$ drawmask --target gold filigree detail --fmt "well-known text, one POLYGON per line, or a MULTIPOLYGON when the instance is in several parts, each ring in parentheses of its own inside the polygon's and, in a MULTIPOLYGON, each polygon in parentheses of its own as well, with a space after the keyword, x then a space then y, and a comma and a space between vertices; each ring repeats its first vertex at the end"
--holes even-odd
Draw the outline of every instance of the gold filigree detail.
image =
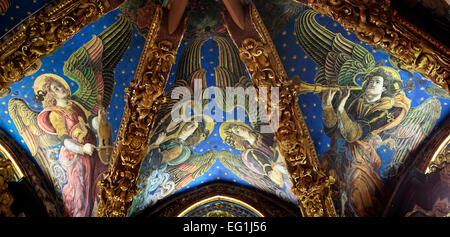
POLYGON ((433 161, 430 162, 429 167, 430 171, 433 172, 437 171, 438 169, 442 169, 446 164, 450 164, 450 145, 449 147, 447 143, 447 147, 440 152, 433 161))
POLYGON ((152 128, 157 114, 164 97, 163 95, 172 64, 175 63, 175 56, 182 37, 182 32, 175 36, 171 35, 171 40, 165 40, 161 35, 161 31, 160 26, 163 20, 163 11, 161 7, 155 6, 152 23, 146 40, 146 44, 139 63, 135 78, 131 82, 129 87, 125 89, 127 103, 125 108, 124 113, 113 152, 109 169, 103 181, 99 182, 100 190, 100 201, 97 216, 110 217, 126 217, 134 197, 139 193, 137 186, 137 178, 141 164, 146 154, 152 128))
POLYGON ((269 48, 261 42, 249 38, 244 40, 240 52, 240 57, 241 59, 247 67, 252 79, 256 85, 269 87, 270 86, 277 83, 276 75, 274 71, 270 66, 270 61, 268 52, 270 52, 269 48))
POLYGON ((43 9, 25 20, 6 35, 1 38, 0 45, 0 88, 5 88, 13 82, 21 79, 25 74, 26 69, 33 65, 39 58, 52 52, 88 24, 97 20, 105 13, 105 8, 109 5, 108 1, 92 0, 68 0, 50 4, 43 9))
POLYGON ((5 160, 1 158, 0 159, 0 217, 14 217, 14 215, 11 210, 11 207, 14 201, 14 199, 10 192, 8 190, 8 182, 14 181, 14 171, 10 160, 5 160))
POLYGON ((439 172, 440 178, 441 181, 447 184, 447 185, 450 190, 450 146, 448 146, 440 152, 437 156, 429 165, 428 169, 429 169, 431 173, 434 172, 439 172))
MULTIPOLYGON (((241 31, 233 22, 229 15, 224 14, 225 24, 234 42, 237 46, 239 50, 241 59, 245 64, 254 83, 258 88, 267 87, 280 87, 279 102, 279 126, 275 134, 278 146, 280 151, 285 158, 287 167, 294 185, 292 191, 298 196, 299 202, 299 206, 302 212, 303 216, 311 217, 328 216, 337 216, 331 199, 330 184, 334 182, 333 178, 326 176, 324 172, 319 168, 318 159, 308 130, 298 105, 298 98, 296 90, 289 80, 276 50, 266 28, 259 15, 256 8, 253 4, 249 4, 246 8, 247 16, 245 30, 241 31), (243 38, 243 35, 251 35, 252 37, 243 38), (247 24, 249 20, 252 24, 247 24), (254 36, 260 36, 256 39, 254 36)), ((272 108, 270 99, 266 103, 268 108, 272 108)), ((269 92, 268 98, 271 98, 269 92)))
POLYGON ((394 10, 390 6, 390 0, 379 1, 373 0, 367 1, 337 0, 294 0, 300 3, 305 4, 313 8, 316 12, 327 15, 338 22, 347 30, 354 32, 358 38, 366 43, 375 47, 379 46, 397 58, 403 63, 405 67, 410 67, 426 76, 435 83, 448 91, 450 80, 450 49, 445 45, 402 17, 394 10))

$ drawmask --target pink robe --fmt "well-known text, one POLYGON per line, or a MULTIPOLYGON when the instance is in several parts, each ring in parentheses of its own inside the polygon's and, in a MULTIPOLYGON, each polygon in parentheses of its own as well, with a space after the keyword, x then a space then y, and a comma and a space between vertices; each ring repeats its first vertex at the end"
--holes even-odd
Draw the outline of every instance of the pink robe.
MULTIPOLYGON (((95 213, 91 213, 95 203, 99 189, 97 184, 102 178, 102 174, 106 171, 107 167, 99 159, 97 151, 94 151, 91 156, 83 154, 77 154, 69 150, 63 145, 59 154, 59 159, 66 171, 68 176, 68 182, 63 188, 62 192, 64 211, 64 215, 78 217, 95 216, 95 213)), ((69 136, 75 141, 83 145, 89 143, 97 146, 97 141, 94 132, 87 126, 87 133, 82 139, 76 138, 73 131, 75 126, 82 126, 79 122, 79 116, 87 123, 86 113, 77 105, 71 102, 70 109, 64 109, 56 106, 47 108, 38 115, 38 124, 47 132, 53 134, 57 133, 56 129, 50 121, 49 117, 51 112, 56 112, 64 118, 67 131, 69 131, 69 136)))

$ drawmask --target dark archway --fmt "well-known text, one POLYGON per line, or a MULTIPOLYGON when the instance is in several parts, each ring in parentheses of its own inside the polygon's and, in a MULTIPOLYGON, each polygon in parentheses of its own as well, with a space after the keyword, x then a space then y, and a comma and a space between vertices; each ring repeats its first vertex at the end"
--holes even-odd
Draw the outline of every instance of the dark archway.
POLYGON ((219 195, 230 197, 246 203, 258 210, 264 217, 301 217, 301 212, 297 205, 283 200, 276 196, 256 189, 234 183, 218 181, 193 188, 194 189, 167 198, 160 201, 154 205, 132 216, 135 217, 176 217, 184 210, 202 200, 219 195))

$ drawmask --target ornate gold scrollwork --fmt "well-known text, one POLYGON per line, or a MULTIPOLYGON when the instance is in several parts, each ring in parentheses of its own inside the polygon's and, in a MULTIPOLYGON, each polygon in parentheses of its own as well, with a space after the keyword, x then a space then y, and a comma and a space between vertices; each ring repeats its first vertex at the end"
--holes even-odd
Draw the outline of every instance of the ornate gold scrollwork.
POLYGON ((41 57, 50 53, 70 38, 88 24, 97 20, 105 13, 105 9, 109 7, 109 1, 93 0, 67 0, 49 4, 44 9, 29 17, 0 40, 0 88, 4 88, 13 82, 21 79, 24 75, 25 70, 31 66, 41 57))
MULTIPOLYGON (((334 181, 332 177, 326 176, 324 172, 320 169, 316 152, 298 104, 298 97, 295 89, 288 77, 266 28, 259 15, 256 8, 253 4, 249 4, 246 8, 245 30, 242 30, 236 25, 228 14, 224 13, 224 18, 227 29, 239 50, 241 59, 245 64, 254 83, 258 88, 267 87, 280 87, 279 100, 279 126, 275 134, 278 146, 282 154, 285 158, 287 167, 294 185, 293 192, 298 196, 299 202, 299 206, 302 212, 303 216, 311 217, 328 216, 337 216, 331 199, 330 184, 334 181)), ((272 108, 270 99, 267 102, 267 108, 272 108)), ((270 93, 267 98, 271 98, 270 93)))
POLYGON ((139 193, 137 186, 137 178, 141 164, 147 152, 147 147, 150 139, 149 135, 154 123, 155 118, 163 99, 163 95, 172 64, 175 63, 175 56, 181 40, 186 24, 182 24, 173 35, 168 36, 167 31, 167 15, 161 7, 155 6, 152 20, 146 42, 137 70, 136 75, 126 90, 126 105, 114 149, 109 169, 103 181, 99 182, 100 190, 100 201, 97 216, 110 217, 122 217, 127 216, 128 211, 135 195, 139 193))
POLYGON ((11 205, 13 204, 14 200, 13 196, 11 194, 8 190, 8 184, 6 183, 13 181, 14 179, 14 172, 11 161, 0 158, 0 217, 14 217, 14 215, 11 210, 11 205))
POLYGON ((316 12, 327 15, 340 23, 344 28, 355 33, 361 40, 374 47, 379 46, 397 58, 403 63, 405 67, 409 67, 426 76, 436 84, 449 91, 450 77, 450 49, 442 43, 402 17, 398 15, 397 11, 393 10, 389 0, 379 1, 372 0, 368 1, 334 0, 294 0, 300 3, 305 4, 313 8, 316 12))
POLYGON ((450 190, 450 147, 447 147, 438 154, 436 158, 429 164, 429 168, 430 172, 435 172, 439 170, 440 177, 441 181, 445 182, 450 190))

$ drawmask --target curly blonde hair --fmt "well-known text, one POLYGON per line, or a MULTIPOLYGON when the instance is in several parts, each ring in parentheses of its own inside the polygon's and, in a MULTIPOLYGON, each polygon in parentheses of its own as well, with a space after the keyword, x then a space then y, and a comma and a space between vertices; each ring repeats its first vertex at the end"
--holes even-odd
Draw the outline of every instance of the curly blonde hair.
MULTIPOLYGON (((56 97, 54 92, 52 91, 51 86, 53 84, 57 84, 61 85, 61 83, 55 79, 47 76, 46 81, 42 87, 42 88, 43 89, 38 91, 36 96, 37 98, 37 100, 41 101, 44 108, 57 105, 56 104, 56 97)), ((66 96, 69 97, 69 94, 66 96)), ((65 87, 62 88, 66 89, 65 87)))

